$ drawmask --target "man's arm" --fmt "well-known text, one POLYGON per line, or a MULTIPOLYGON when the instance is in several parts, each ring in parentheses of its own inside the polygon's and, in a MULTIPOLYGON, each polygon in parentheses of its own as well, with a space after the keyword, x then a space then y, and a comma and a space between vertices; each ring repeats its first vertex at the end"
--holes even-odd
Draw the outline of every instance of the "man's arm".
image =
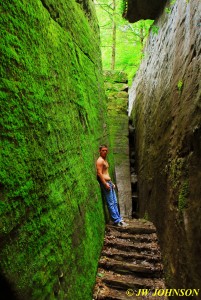
POLYGON ((104 162, 103 160, 99 158, 96 163, 97 173, 97 175, 102 183, 105 187, 106 189, 110 190, 110 186, 105 179, 103 173, 103 166, 104 162))

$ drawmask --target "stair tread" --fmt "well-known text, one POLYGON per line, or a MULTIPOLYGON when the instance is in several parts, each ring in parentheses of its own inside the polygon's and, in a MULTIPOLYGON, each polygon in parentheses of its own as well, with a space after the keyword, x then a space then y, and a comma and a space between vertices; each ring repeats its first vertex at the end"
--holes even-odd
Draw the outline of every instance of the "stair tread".
POLYGON ((107 225, 107 228, 110 229, 117 230, 115 231, 122 232, 126 232, 136 234, 136 233, 140 234, 141 233, 143 234, 154 233, 156 232, 156 228, 153 226, 148 225, 144 226, 143 225, 139 226, 134 226, 133 224, 129 224, 127 227, 123 227, 112 225, 107 225))
MULTIPOLYGON (((157 242, 157 237, 156 233, 142 234, 130 234, 126 232, 120 232, 116 233, 116 238, 120 238, 124 240, 128 240, 137 242, 146 243, 152 243, 153 241, 157 242)), ((112 235, 112 229, 111 231, 109 236, 112 235)))
MULTIPOLYGON (((151 222, 133 219, 126 221, 129 225, 125 227, 120 227, 110 224, 106 226, 106 232, 102 252, 99 261, 99 266, 94 289, 94 299, 101 300, 125 300, 129 298, 141 300, 146 298, 148 300, 158 300, 158 295, 154 297, 153 293, 155 289, 165 289, 165 285, 163 277, 163 267, 161 261, 161 256, 155 227, 151 222), (127 290, 131 291, 132 295, 127 295, 127 290), (142 293, 143 290, 148 291, 147 295, 142 293), (135 295, 139 292, 139 296, 135 295)), ((160 296, 160 300, 166 300, 167 297, 160 296)))
POLYGON ((165 287, 164 283, 162 279, 154 278, 141 278, 137 277, 132 274, 119 274, 115 272, 109 271, 100 268, 98 269, 98 273, 99 275, 100 273, 102 282, 104 282, 107 286, 115 288, 114 287, 114 286, 120 288, 135 288, 153 289, 157 288, 161 289, 165 287))
POLYGON ((156 262, 160 262, 161 258, 160 253, 154 254, 156 255, 140 252, 140 253, 136 251, 129 252, 124 249, 125 250, 114 248, 108 247, 104 247, 102 251, 102 256, 110 257, 115 259, 118 260, 127 260, 125 261, 135 260, 133 259, 140 261, 156 262))
POLYGON ((154 253, 155 253, 159 252, 159 248, 156 242, 154 241, 151 243, 143 243, 135 242, 114 237, 107 237, 109 238, 105 239, 104 247, 109 247, 130 249, 144 251, 148 251, 154 253))
POLYGON ((147 262, 143 263, 128 262, 122 261, 118 261, 114 259, 105 257, 101 257, 99 261, 99 265, 103 268, 109 269, 112 270, 116 270, 120 272, 120 273, 125 272, 133 272, 151 274, 157 274, 161 272, 162 270, 162 266, 160 263, 156 264, 152 264, 147 262))

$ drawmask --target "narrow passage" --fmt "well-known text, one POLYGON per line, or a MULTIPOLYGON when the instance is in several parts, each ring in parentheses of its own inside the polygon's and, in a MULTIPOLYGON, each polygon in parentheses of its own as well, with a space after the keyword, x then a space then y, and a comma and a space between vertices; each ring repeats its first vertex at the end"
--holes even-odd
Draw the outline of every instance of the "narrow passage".
MULTIPOLYGON (((99 264, 93 296, 93 300, 98 300, 102 299, 107 300, 121 300, 136 299, 140 300, 145 299, 153 300, 158 299, 159 295, 153 296, 159 289, 159 292, 163 293, 165 289, 165 285, 163 277, 163 267, 161 261, 161 256, 156 233, 156 229, 151 222, 140 219, 129 219, 125 221, 130 225, 127 227, 119 227, 107 224, 104 244, 99 262, 99 264), (144 289, 144 293, 140 290, 144 289)), ((161 300, 169 299, 164 296, 160 296, 161 300)))

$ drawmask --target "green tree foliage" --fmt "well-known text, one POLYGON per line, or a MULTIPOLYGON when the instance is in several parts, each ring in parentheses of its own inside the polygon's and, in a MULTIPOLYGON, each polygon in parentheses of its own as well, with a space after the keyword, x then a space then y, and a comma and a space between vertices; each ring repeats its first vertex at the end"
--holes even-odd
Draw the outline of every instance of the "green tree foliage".
POLYGON ((129 81, 131 81, 137 70, 143 57, 143 50, 147 36, 148 36, 149 30, 153 23, 153 20, 142 20, 132 24, 122 18, 122 0, 116 0, 114 3, 114 0, 95 0, 95 5, 99 22, 100 29, 101 45, 102 59, 103 63, 103 69, 113 69, 123 71, 128 74, 129 81), (114 42, 114 28, 116 28, 116 39, 114 42), (114 47, 115 48, 115 56, 114 54, 114 47), (116 60, 114 62, 114 55, 116 60))

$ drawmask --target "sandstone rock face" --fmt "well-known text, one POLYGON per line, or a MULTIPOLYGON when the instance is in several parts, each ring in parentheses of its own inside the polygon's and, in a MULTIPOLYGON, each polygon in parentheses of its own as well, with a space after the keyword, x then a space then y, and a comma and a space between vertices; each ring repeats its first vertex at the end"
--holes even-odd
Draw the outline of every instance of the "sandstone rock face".
POLYGON ((127 77, 125 73, 121 72, 109 71, 104 72, 105 78, 105 88, 108 100, 107 109, 108 107, 108 119, 111 144, 112 151, 114 154, 115 176, 118 192, 118 196, 121 216, 126 217, 131 217, 132 213, 131 183, 130 169, 129 148, 129 141, 128 137, 129 133, 128 128, 128 116, 127 112, 128 102, 128 92, 127 77))
POLYGON ((107 135, 105 128, 105 98, 100 55, 98 26, 94 10, 94 3, 90 0, 81 1, 69 0, 41 0, 17 1, 4 1, 1 5, 1 61, 0 140, 1 155, 0 168, 0 298, 4 300, 1 282, 9 295, 13 290, 20 299, 84 299, 90 299, 104 232, 104 215, 100 190, 96 178, 95 161, 98 156, 98 147, 103 135, 107 135))
POLYGON ((158 28, 158 34, 151 33, 145 49, 145 57, 131 88, 130 93, 130 105, 129 112, 136 131, 136 149, 138 172, 139 202, 139 211, 141 216, 147 215, 155 224, 157 228, 163 253, 167 284, 174 288, 199 288, 201 280, 201 263, 200 259, 201 247, 201 204, 200 200, 201 194, 201 71, 201 43, 200 24, 201 2, 194 0, 189 1, 177 1, 166 9, 155 24, 158 28))
POLYGON ((123 16, 132 23, 137 21, 141 19, 154 19, 158 17, 165 4, 168 1, 166 0, 159 0, 161 1, 155 0, 127 0, 127 6, 123 16))

